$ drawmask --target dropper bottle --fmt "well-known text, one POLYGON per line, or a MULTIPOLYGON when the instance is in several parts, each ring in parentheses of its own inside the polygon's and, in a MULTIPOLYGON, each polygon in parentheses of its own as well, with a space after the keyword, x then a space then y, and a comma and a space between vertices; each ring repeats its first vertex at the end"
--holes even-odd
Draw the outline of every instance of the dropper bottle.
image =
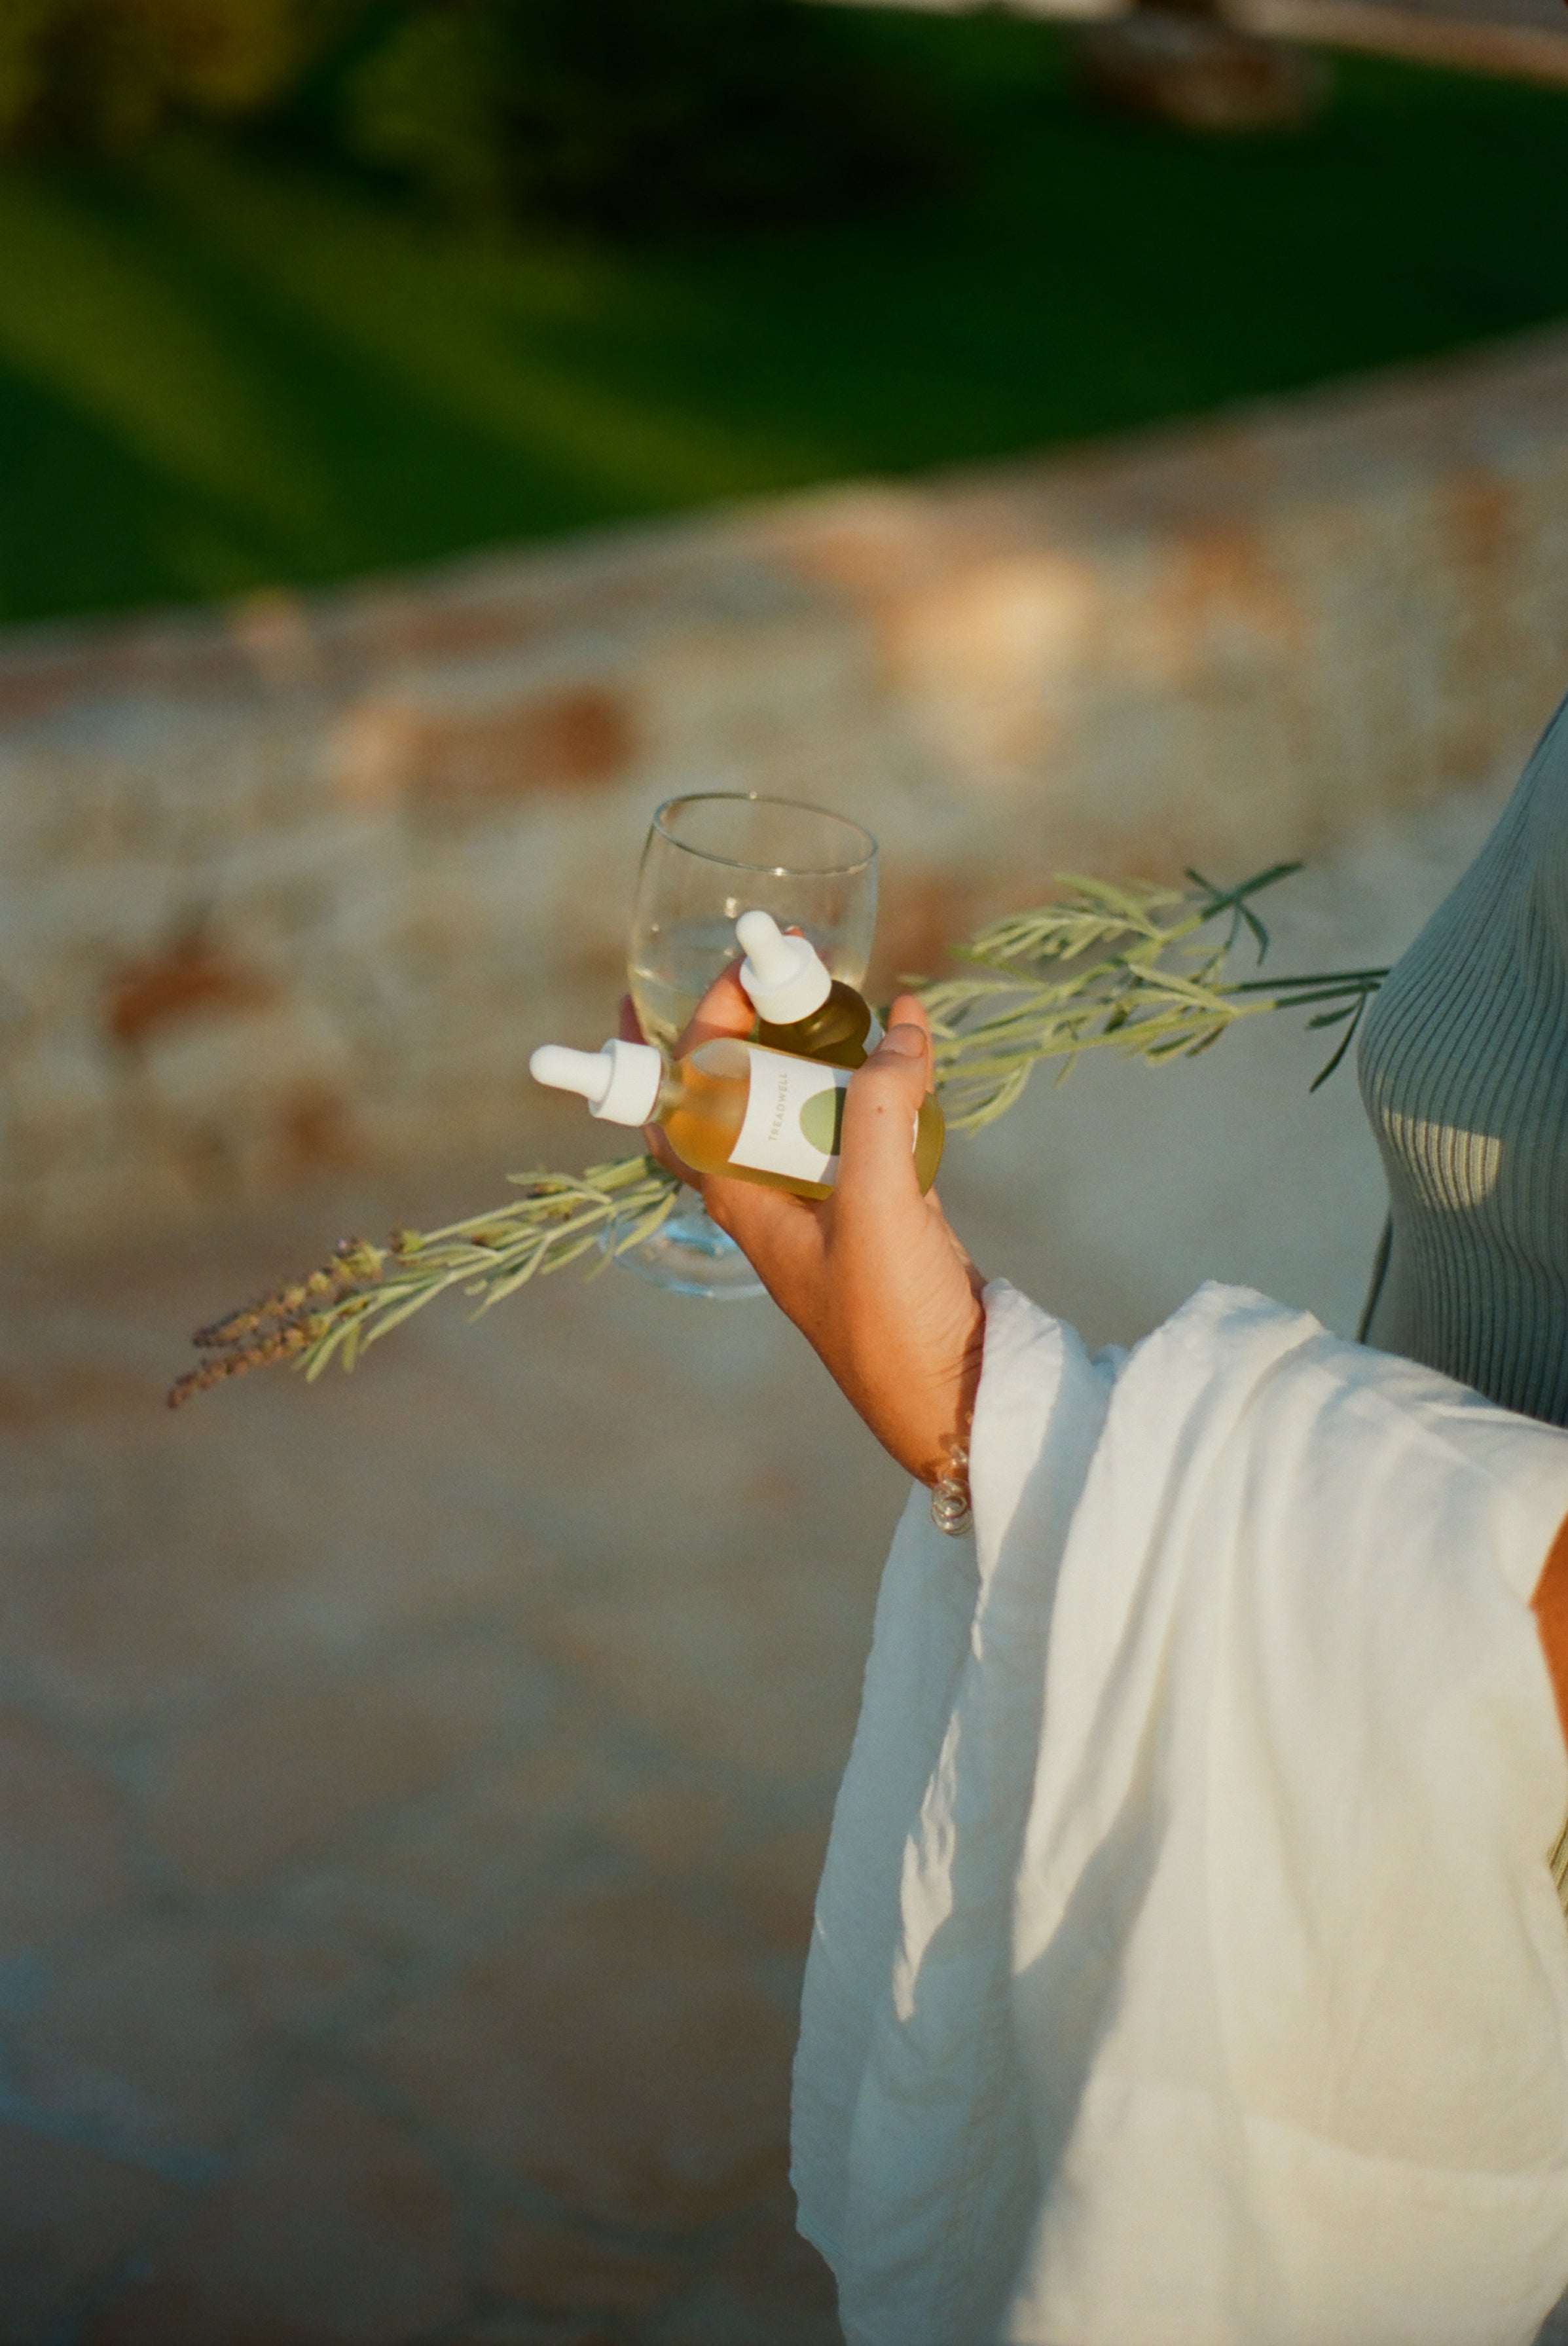
POLYGON ((746 956, 738 978, 759 1013, 758 1040, 766 1046, 852 1068, 861 1064, 881 1040, 881 1031, 862 995, 842 981, 834 980, 808 938, 781 931, 770 913, 759 909, 747 912, 737 921, 736 934, 746 956))
MULTIPOLYGON (((815 1200, 829 1197, 838 1178, 840 1129, 850 1070, 841 1066, 780 1052, 735 1038, 718 1036, 671 1065, 654 1046, 615 1039, 596 1054, 552 1045, 535 1050, 529 1064, 535 1081, 582 1096, 596 1117, 627 1126, 660 1125, 679 1160, 695 1172, 743 1178, 815 1200)), ((929 1190, 942 1156, 944 1130, 939 1107, 926 1100, 911 1137, 921 1190, 929 1190)))
MULTIPOLYGON (((759 1013, 758 1043, 770 1049, 803 1055, 823 1063, 851 1070, 862 1064, 881 1040, 882 1031, 869 1005, 854 988, 831 977, 817 951, 804 936, 781 931, 770 914, 757 908, 739 916, 735 933, 747 955, 738 970, 738 981, 759 1013)), ((930 1161, 932 1178, 944 1145, 945 1122, 940 1103, 929 1094, 920 1107, 916 1136, 917 1166, 930 1161)))

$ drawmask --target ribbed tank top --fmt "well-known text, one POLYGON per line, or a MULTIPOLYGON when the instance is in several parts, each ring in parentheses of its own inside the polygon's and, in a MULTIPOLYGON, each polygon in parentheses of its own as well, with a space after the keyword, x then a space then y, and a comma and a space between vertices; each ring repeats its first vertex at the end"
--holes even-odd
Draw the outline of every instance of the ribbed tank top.
POLYGON ((1362 1096, 1381 1151, 1390 1196, 1390 1231, 1363 1332, 1369 1342, 1432 1366, 1509 1408, 1559 1425, 1568 1424, 1568 700, 1555 715, 1487 844, 1391 972, 1368 1014, 1359 1060, 1362 1096))

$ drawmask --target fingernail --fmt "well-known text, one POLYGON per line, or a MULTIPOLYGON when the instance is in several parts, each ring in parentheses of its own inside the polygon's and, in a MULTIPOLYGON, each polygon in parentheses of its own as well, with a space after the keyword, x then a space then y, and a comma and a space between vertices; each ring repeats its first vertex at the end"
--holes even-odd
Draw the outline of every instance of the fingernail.
POLYGON ((906 1056, 922 1056, 925 1047, 925 1036, 920 1028, 911 1024, 901 1024, 892 1027, 887 1032, 880 1047, 881 1051, 906 1056))

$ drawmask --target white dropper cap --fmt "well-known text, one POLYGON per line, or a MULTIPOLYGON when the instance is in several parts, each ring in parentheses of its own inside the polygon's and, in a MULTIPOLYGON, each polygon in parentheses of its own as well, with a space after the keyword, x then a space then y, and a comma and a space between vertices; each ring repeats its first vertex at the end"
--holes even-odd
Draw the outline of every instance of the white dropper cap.
POLYGON ((535 1080, 544 1085, 583 1096, 595 1117, 629 1126, 639 1126, 648 1121, 657 1105, 664 1074, 664 1063, 658 1049, 647 1044, 611 1039, 596 1054, 555 1045, 541 1046, 531 1056, 530 1071, 535 1080))
POLYGON ((736 924, 737 937, 748 957, 738 969, 739 981, 765 1024, 788 1025, 808 1016, 827 999, 832 985, 831 975, 807 938, 783 933, 769 913, 759 909, 742 913, 736 924))

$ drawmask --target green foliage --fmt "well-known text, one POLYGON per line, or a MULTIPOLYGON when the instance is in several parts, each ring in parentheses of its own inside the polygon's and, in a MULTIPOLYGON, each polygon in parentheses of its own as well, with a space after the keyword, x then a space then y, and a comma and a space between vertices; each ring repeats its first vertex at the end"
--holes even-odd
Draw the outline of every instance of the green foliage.
POLYGON ((522 1193, 514 1202, 432 1232, 398 1229, 382 1248, 359 1238, 343 1241, 325 1265, 200 1331, 193 1340, 204 1358, 169 1391, 170 1407, 252 1368, 289 1360, 312 1382, 334 1358, 351 1370, 363 1349, 453 1288, 476 1302, 480 1314, 541 1274, 564 1269, 585 1254, 609 1238, 609 1254, 620 1253, 654 1234, 673 1207, 679 1185, 653 1158, 640 1156, 590 1168, 581 1177, 541 1172, 512 1178, 522 1193))
POLYGON ((0 7, 0 144, 19 151, 117 155, 145 145, 171 117, 267 117, 308 132, 310 143, 392 174, 464 218, 569 221, 618 233, 696 221, 774 222, 863 208, 940 181, 952 159, 938 85, 866 36, 854 12, 789 0, 4 0, 0 7))
POLYGON ((416 214, 400 196, 267 141, 178 134, 127 162, 15 164, 0 177, 0 622, 300 584, 837 479, 895 475, 1043 448, 1448 349, 1568 312, 1568 92, 1347 58, 1326 120, 1290 141, 1194 141, 1093 112, 1076 97, 1056 28, 1016 18, 872 10, 856 15, 857 33, 943 83, 978 168, 943 200, 781 230, 607 243, 563 228, 482 240, 416 214))
POLYGON ((174 114, 232 117, 256 113, 290 89, 321 43, 330 37, 353 0, 0 0, 0 145, 25 151, 64 150, 102 155, 127 152, 142 145, 174 114))
POLYGON ((941 181, 952 159, 938 86, 868 37, 855 12, 781 0, 482 0, 480 5, 399 8, 346 79, 343 132, 350 152, 399 172, 458 213, 581 224, 619 234, 699 222, 774 223, 863 209, 941 181))
POLYGON ((1105 1049, 1153 1065, 1205 1052, 1242 1018, 1284 1008, 1313 1008, 1308 1027, 1345 1029, 1312 1088, 1317 1089, 1340 1063, 1385 970, 1370 969, 1227 983, 1229 958, 1245 933, 1263 961, 1270 941, 1252 899, 1301 867, 1288 863, 1272 866, 1232 890, 1219 890, 1193 872, 1187 892, 1060 875, 1064 894, 1045 906, 992 923, 954 953, 977 974, 919 985, 935 1040, 939 1093, 952 1129, 978 1131, 1016 1104, 1036 1066, 1054 1059, 1062 1081, 1085 1050, 1105 1049))
MULTIPOLYGON (((1264 957, 1269 938, 1252 900, 1301 867, 1283 862, 1227 891, 1190 873, 1187 892, 1063 876, 1063 894, 1047 905, 991 923, 955 953, 981 974, 942 982, 911 981, 929 1012, 936 1045, 938 1091, 952 1129, 977 1131, 1016 1104, 1034 1066, 1055 1059, 1064 1076, 1084 1050, 1105 1046, 1154 1066, 1207 1049, 1245 1015, 1322 1005, 1308 1025, 1346 1028, 1314 1089, 1336 1068, 1384 969, 1225 983, 1229 957, 1245 933, 1264 957)), ((535 1278, 566 1267, 596 1250, 602 1262, 651 1237, 673 1208, 679 1185, 652 1157, 637 1156, 591 1168, 581 1177, 544 1172, 514 1178, 522 1195, 504 1207, 430 1233, 397 1229, 383 1249, 360 1239, 345 1241, 325 1266, 196 1333, 201 1362, 171 1388, 171 1407, 249 1369, 288 1359, 313 1380, 335 1359, 351 1370, 363 1351, 442 1295, 458 1290, 484 1311, 535 1278)))

